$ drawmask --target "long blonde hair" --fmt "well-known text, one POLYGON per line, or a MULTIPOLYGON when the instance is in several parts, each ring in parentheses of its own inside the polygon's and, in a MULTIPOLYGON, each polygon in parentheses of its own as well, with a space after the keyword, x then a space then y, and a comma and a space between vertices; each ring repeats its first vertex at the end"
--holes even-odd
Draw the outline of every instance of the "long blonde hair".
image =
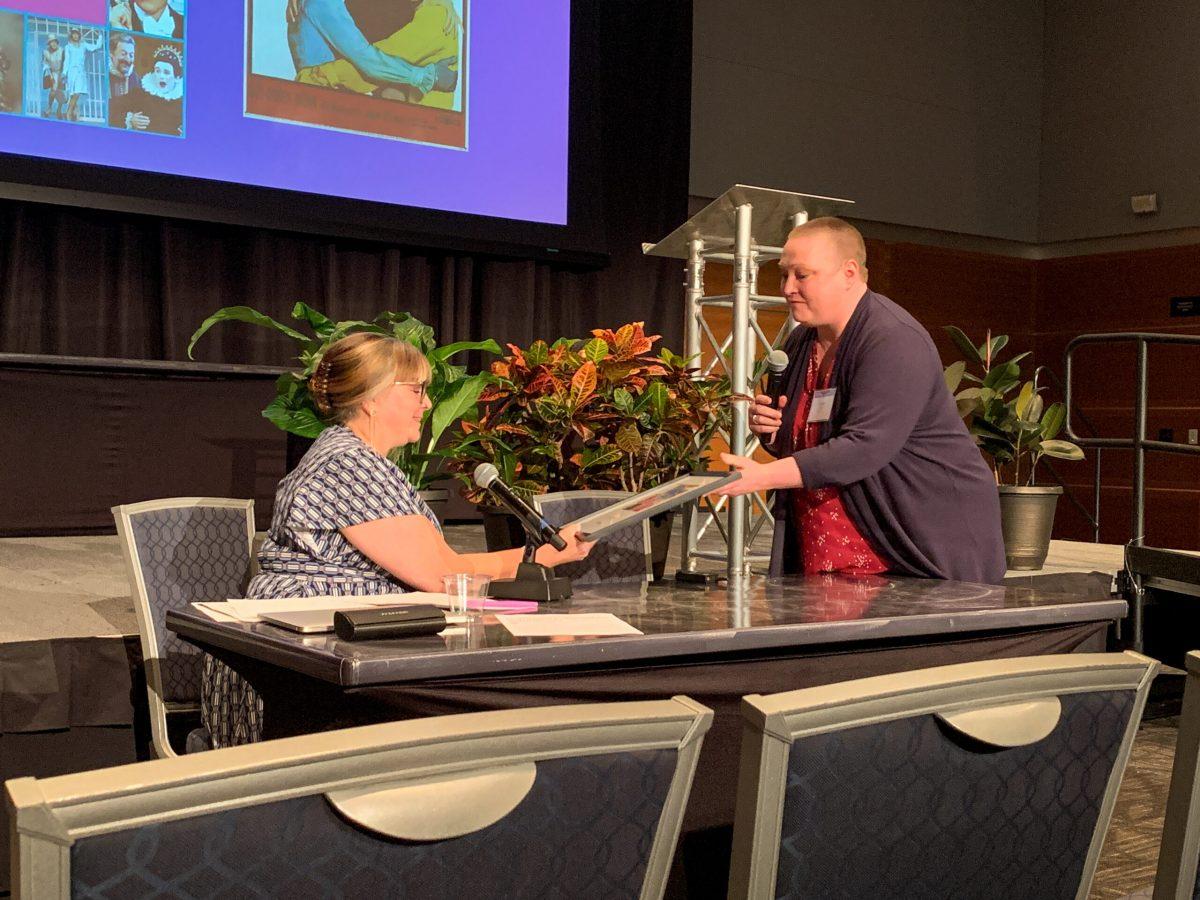
POLYGON ((427 380, 431 373, 430 363, 419 350, 404 340, 369 332, 359 332, 344 337, 327 348, 306 386, 318 411, 327 422, 344 425, 358 413, 365 401, 396 381, 419 382, 427 380))

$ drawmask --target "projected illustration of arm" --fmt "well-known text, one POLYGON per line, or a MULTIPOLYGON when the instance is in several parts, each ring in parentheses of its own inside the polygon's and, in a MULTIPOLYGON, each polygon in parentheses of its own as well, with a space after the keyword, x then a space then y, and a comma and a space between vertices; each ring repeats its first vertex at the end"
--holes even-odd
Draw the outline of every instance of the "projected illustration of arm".
MULTIPOLYGON (((415 89, 400 87, 396 89, 408 94, 404 99, 438 108, 450 109, 454 107, 460 34, 463 25, 449 0, 422 0, 411 21, 374 45, 377 49, 390 56, 418 65, 434 64, 439 75, 431 91, 410 95, 415 89)), ((343 58, 298 72, 297 81, 366 94, 376 92, 382 85, 365 78, 354 66, 343 58)), ((384 84, 381 96, 390 96, 391 86, 384 84)))
POLYGON ((331 62, 340 57, 348 61, 367 79, 377 82, 412 85, 423 93, 433 90, 438 81, 439 73, 436 65, 418 66, 383 52, 367 41, 346 8, 344 0, 301 0, 288 6, 289 20, 288 39, 297 71, 331 62))

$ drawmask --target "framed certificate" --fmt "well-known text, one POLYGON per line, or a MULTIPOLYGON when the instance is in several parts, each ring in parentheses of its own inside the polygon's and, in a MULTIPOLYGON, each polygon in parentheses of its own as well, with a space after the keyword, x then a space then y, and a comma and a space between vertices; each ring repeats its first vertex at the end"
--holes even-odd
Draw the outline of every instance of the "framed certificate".
POLYGON ((598 540, 613 532, 692 500, 735 481, 741 477, 739 471, 691 474, 683 476, 623 500, 576 520, 582 539, 589 541, 598 540))

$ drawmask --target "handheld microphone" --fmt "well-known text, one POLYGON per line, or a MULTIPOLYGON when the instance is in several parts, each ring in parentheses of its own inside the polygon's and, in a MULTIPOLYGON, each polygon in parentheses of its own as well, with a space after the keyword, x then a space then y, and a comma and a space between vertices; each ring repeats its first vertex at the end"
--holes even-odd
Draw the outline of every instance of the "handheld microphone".
POLYGON ((765 392, 770 398, 773 406, 778 406, 778 400, 784 389, 784 381, 783 376, 789 362, 788 354, 782 350, 774 349, 766 357, 767 367, 767 376, 765 392))
POLYGON ((505 508, 519 519, 530 536, 544 543, 548 543, 557 550, 563 550, 566 546, 566 542, 558 533, 557 529, 551 525, 526 501, 518 495, 500 479, 498 469, 492 463, 481 463, 474 469, 473 478, 478 487, 489 491, 500 501, 505 508))

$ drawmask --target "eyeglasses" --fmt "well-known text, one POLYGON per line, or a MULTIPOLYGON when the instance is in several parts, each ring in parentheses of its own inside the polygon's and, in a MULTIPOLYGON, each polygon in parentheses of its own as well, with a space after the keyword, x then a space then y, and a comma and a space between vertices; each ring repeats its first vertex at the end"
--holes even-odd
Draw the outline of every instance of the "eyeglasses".
POLYGON ((393 385, 402 385, 415 387, 419 389, 418 396, 420 400, 424 400, 428 395, 429 382, 417 382, 395 381, 394 380, 393 385))

